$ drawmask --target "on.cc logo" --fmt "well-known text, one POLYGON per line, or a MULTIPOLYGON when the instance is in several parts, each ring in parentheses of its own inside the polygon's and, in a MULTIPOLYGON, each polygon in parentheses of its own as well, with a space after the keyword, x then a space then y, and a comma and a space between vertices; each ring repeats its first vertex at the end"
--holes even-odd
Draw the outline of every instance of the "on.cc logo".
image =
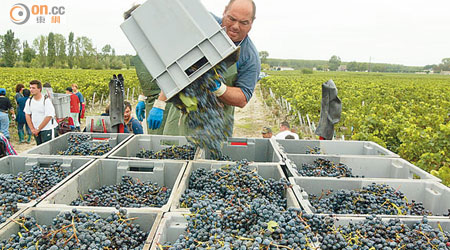
POLYGON ((25 23, 29 20, 30 16, 30 11, 26 5, 19 3, 13 6, 10 11, 10 17, 12 22, 20 25, 25 23))

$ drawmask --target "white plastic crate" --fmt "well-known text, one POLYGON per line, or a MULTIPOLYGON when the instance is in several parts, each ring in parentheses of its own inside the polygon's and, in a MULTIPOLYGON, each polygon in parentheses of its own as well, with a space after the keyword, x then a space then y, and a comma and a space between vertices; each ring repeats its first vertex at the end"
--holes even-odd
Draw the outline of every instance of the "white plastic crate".
POLYGON ((342 155, 353 156, 376 157, 384 157, 399 158, 398 155, 373 142, 367 141, 349 141, 327 140, 298 140, 280 139, 276 139, 274 144, 284 158, 289 154, 307 154, 316 147, 320 148, 320 155, 342 155))
MULTIPOLYGON (((0 159, 0 174, 11 174, 16 175, 21 172, 24 172, 32 169, 32 165, 33 166, 37 165, 42 168, 49 167, 49 165, 55 162, 62 163, 61 167, 70 173, 68 176, 45 193, 35 200, 39 201, 46 197, 53 192, 60 186, 64 183, 69 180, 80 171, 90 165, 94 160, 92 159, 79 157, 77 158, 57 158, 46 156, 9 156, 4 158, 0 159)), ((28 202, 30 203, 21 204, 21 207, 30 206, 35 205, 34 201, 28 202)))
MULTIPOLYGON (((168 242, 174 243, 180 235, 185 234, 185 231, 188 225, 188 222, 184 213, 178 212, 172 212, 168 213, 165 213, 162 218, 150 248, 148 249, 155 250, 159 250, 158 242, 160 245, 168 242)), ((350 223, 356 223, 361 222, 366 219, 363 217, 353 217, 335 216, 333 220, 335 225, 335 226, 346 225, 350 223)), ((429 218, 428 222, 432 227, 437 228, 439 223, 441 227, 444 231, 450 231, 450 220, 445 220, 435 219, 429 218)), ((402 218, 400 221, 408 226, 412 226, 415 223, 420 222, 421 218, 402 218)), ((389 220, 389 218, 384 218, 381 220, 385 221, 389 220)))
MULTIPOLYGON (((151 243, 157 230, 159 224, 163 214, 159 212, 145 212, 134 209, 127 209, 127 216, 130 218, 137 218, 131 221, 131 224, 139 224, 141 230, 148 233, 148 235, 145 244, 151 243)), ((61 213, 68 211, 71 211, 71 208, 55 206, 51 207, 41 208, 30 208, 20 213, 17 213, 15 217, 16 219, 21 216, 29 216, 34 217, 39 225, 52 225, 54 218, 61 213)), ((10 220, 0 231, 0 240, 6 240, 20 231, 20 225, 10 220)), ((107 218, 112 213, 118 211, 114 209, 104 208, 80 208, 79 211, 86 212, 93 212, 99 214, 103 218, 107 218)), ((143 249, 149 249, 144 247, 143 249)))
POLYGON ((57 155, 57 157, 75 157, 100 158, 105 158, 112 153, 119 147, 128 140, 133 137, 133 134, 107 133, 83 133, 69 132, 42 144, 20 154, 23 155, 57 155), (68 139, 71 134, 90 135, 92 140, 101 142, 102 141, 107 141, 111 145, 112 149, 108 152, 103 155, 95 156, 64 155, 59 155, 58 152, 65 151, 68 147, 68 139))
MULTIPOLYGON (((258 138, 228 138, 227 141, 222 144, 222 153, 226 156, 231 157, 232 161, 236 161, 245 159, 252 162, 264 163, 262 162, 271 163, 275 163, 284 164, 281 156, 274 146, 272 141, 270 139, 258 138)), ((199 153, 198 160, 212 160, 210 151, 207 149, 202 149, 199 153)))
MULTIPOLYGON (((326 178, 317 178, 291 177, 289 179, 293 187, 294 192, 304 210, 308 213, 315 213, 315 209, 311 204, 308 196, 312 194, 320 196, 322 191, 343 189, 352 190, 360 189, 373 183, 388 185, 404 194, 409 201, 414 201, 423 203, 425 209, 429 210, 434 214, 442 215, 447 214, 450 207, 450 188, 440 183, 431 181, 421 180, 382 179, 360 179, 348 178, 344 179, 326 178)), ((421 218, 421 216, 405 215, 381 215, 382 217, 391 218, 421 218)), ((448 219, 448 217, 440 216, 428 216, 429 218, 448 219)), ((356 214, 341 214, 338 216, 361 216, 356 214)), ((362 216, 367 216, 363 214, 362 216)))
MULTIPOLYGON (((186 170, 182 178, 179 186, 171 206, 170 211, 173 212, 189 212, 189 208, 181 208, 180 201, 182 194, 184 194, 189 184, 189 180, 193 171, 198 169, 215 170, 219 169, 227 165, 233 166, 236 163, 232 162, 211 162, 191 161, 188 165, 186 170)), ((282 178, 286 178, 279 164, 273 163, 255 163, 248 165, 251 170, 255 169, 258 174, 265 179, 271 179, 279 180, 282 178)), ((287 199, 287 207, 301 207, 297 200, 291 188, 287 188, 286 191, 285 196, 287 199)))
POLYGON ((88 189, 98 189, 103 186, 108 185, 120 184, 122 176, 127 175, 142 182, 151 181, 165 187, 172 189, 169 199, 166 205, 159 207, 143 207, 138 209, 153 211, 168 211, 173 200, 177 189, 183 174, 186 168, 186 163, 181 162, 147 161, 134 161, 105 159, 101 159, 96 161, 78 174, 37 205, 38 207, 42 207, 55 204, 64 207, 80 207, 89 208, 86 206, 70 206, 70 203, 84 194, 88 193, 88 189))
MULTIPOLYGON (((342 163, 351 168, 353 175, 365 178, 382 178, 405 179, 415 179, 430 180, 438 182, 441 182, 441 180, 425 171, 401 158, 370 158, 347 156, 327 156, 296 154, 287 154, 286 165, 290 173, 290 176, 297 177, 306 177, 308 176, 301 176, 298 172, 298 170, 302 169, 303 164, 313 164, 315 160, 320 159, 328 160, 336 164, 342 163)), ((320 178, 322 177, 307 177, 309 178, 320 178)))
MULTIPOLYGON (((136 154, 143 149, 147 150, 158 151, 173 146, 181 146, 189 144, 185 136, 171 136, 149 135, 135 135, 135 136, 122 145, 107 158, 124 159, 149 160, 154 161, 158 161, 154 159, 149 159, 136 157, 136 154)), ((194 158, 195 161, 195 155, 194 158)))
POLYGON ((68 94, 54 93, 52 98, 51 99, 52 102, 55 109, 56 118, 62 118, 69 117, 70 115, 70 95, 68 94))
POLYGON ((123 31, 137 52, 145 66, 165 95, 169 99, 220 62, 225 59, 233 63, 237 61, 239 50, 212 16, 198 0, 152 0, 146 2, 132 12, 131 16, 121 26, 123 31))

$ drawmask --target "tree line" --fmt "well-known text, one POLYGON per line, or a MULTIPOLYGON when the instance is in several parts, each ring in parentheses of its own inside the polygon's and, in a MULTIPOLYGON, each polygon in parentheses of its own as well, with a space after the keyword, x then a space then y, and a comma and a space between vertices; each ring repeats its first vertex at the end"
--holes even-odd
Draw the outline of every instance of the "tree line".
POLYGON ((90 69, 117 69, 128 68, 133 65, 130 55, 116 55, 115 50, 108 44, 102 47, 101 51, 98 52, 91 39, 85 36, 75 37, 74 33, 70 32, 67 38, 61 34, 51 32, 47 35, 41 35, 33 40, 30 45, 26 40, 22 42, 17 38, 12 30, 8 30, 5 35, 0 35, 0 67, 20 67, 43 68, 47 67, 51 68, 90 69))
POLYGON ((358 72, 395 72, 412 73, 420 71, 429 71, 433 70, 436 74, 442 71, 450 71, 450 58, 446 58, 442 59, 442 63, 437 65, 415 66, 408 66, 397 64, 380 63, 358 62, 354 61, 348 62, 342 62, 339 56, 334 55, 328 60, 310 60, 288 59, 278 59, 268 58, 269 54, 267 51, 261 51, 259 54, 264 69, 283 67, 289 67, 296 70, 307 69, 311 69, 315 68, 316 70, 325 71, 329 70, 334 71, 339 70, 341 65, 342 70, 358 72))

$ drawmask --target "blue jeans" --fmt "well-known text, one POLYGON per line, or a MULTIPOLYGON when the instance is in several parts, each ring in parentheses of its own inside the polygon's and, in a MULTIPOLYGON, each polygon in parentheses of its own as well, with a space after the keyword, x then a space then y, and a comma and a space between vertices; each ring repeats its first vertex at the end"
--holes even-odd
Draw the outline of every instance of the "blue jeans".
POLYGON ((6 138, 10 139, 9 130, 9 118, 8 114, 4 113, 5 112, 0 112, 0 132, 3 133, 6 138))
POLYGON ((18 130, 19 134, 20 132, 24 133, 24 125, 26 130, 26 131, 28 135, 32 135, 31 131, 27 123, 18 123, 18 130))

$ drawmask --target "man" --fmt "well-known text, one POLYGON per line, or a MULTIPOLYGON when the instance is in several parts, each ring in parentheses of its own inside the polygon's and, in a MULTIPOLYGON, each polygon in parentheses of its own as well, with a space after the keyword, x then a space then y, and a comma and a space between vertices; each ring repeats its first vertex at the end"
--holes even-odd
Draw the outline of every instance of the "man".
POLYGON ((35 138, 37 145, 39 145, 52 139, 57 136, 57 124, 54 118, 55 114, 55 110, 53 105, 50 99, 43 96, 41 92, 42 90, 42 86, 41 82, 37 80, 30 81, 30 91, 33 96, 26 102, 24 110, 26 117, 26 121, 31 131, 35 138))
POLYGON ((73 90, 71 87, 67 87, 66 90, 66 94, 70 95, 70 117, 72 118, 74 126, 79 133, 80 129, 79 114, 80 112, 80 103, 79 98, 75 93, 74 95, 73 90))
POLYGON ((128 131, 128 133, 139 134, 143 134, 143 128, 139 121, 131 116, 132 111, 131 113, 132 108, 131 104, 127 101, 124 102, 125 107, 124 114, 124 122, 128 131))
POLYGON ((8 97, 6 97, 6 89, 4 88, 0 88, 0 132, 4 134, 5 137, 9 139, 10 137, 9 130, 9 126, 10 122, 8 112, 10 113, 14 121, 15 115, 13 107, 8 97))
MULTIPOLYGON (((256 6, 252 0, 230 0, 224 11, 221 19, 214 16, 218 23, 225 29, 227 34, 236 45, 241 47, 239 59, 237 63, 228 68, 224 77, 226 82, 218 82, 217 87, 213 92, 225 105, 224 111, 233 116, 235 106, 242 108, 247 104, 252 96, 260 71, 260 61, 258 52, 248 35, 255 18, 256 6)), ((186 121, 186 116, 182 116, 180 111, 176 109, 173 105, 169 110, 164 128, 163 135, 188 135, 186 121)), ((148 124, 151 129, 158 129, 163 121, 164 111, 166 107, 166 98, 162 91, 149 113, 148 118, 148 124)))
POLYGON ((273 136, 273 134, 272 129, 268 127, 264 127, 261 132, 264 139, 265 138, 272 138, 273 136))
POLYGON ((287 138, 285 138, 289 135, 293 136, 294 138, 298 140, 299 138, 299 136, 297 134, 290 131, 290 126, 288 122, 287 121, 283 121, 280 125, 280 132, 274 137, 277 139, 288 139, 291 137, 287 138))
MULTIPOLYGON (((78 123, 81 124, 81 118, 84 118, 85 104, 84 98, 82 94, 78 90, 78 86, 77 84, 73 84, 71 85, 73 93, 78 97, 80 104, 79 114, 78 119, 78 123)), ((80 130, 80 126, 79 126, 77 127, 76 127, 79 132, 80 130)))

